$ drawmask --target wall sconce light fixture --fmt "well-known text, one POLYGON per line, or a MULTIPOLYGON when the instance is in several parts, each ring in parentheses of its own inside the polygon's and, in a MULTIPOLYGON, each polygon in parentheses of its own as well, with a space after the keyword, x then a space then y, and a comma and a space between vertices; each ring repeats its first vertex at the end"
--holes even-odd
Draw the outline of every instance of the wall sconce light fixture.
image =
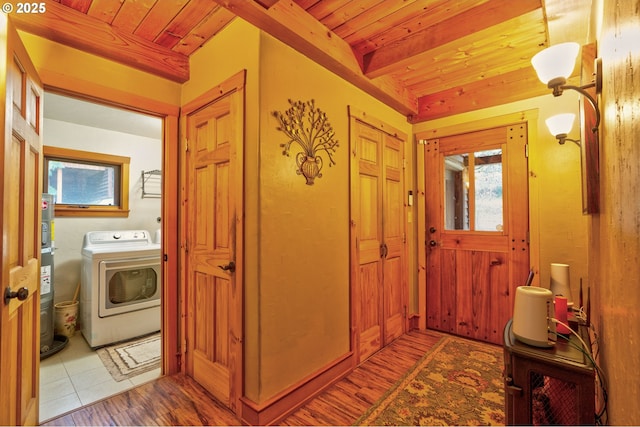
POLYGON ((545 120, 547 127, 552 135, 553 135, 558 139, 558 143, 562 145, 567 141, 571 141, 580 146, 580 141, 568 138, 567 135, 572 129, 575 118, 575 114, 571 113, 563 113, 552 116, 545 120))
MULTIPOLYGON (((532 58, 531 62, 540 80, 553 90, 553 96, 560 96, 567 89, 571 89, 580 93, 590 102, 594 109, 596 117, 592 132, 596 133, 599 127, 601 114, 595 99, 586 89, 595 88, 596 95, 602 92, 602 64, 600 58, 596 58, 594 64, 594 81, 582 86, 566 85, 567 80, 572 73, 580 47, 577 43, 569 42, 555 45, 541 51, 532 58)), ((553 120, 556 116, 549 118, 546 122, 551 132, 562 144, 567 140, 579 143, 579 141, 569 139, 565 136, 571 129, 575 115, 569 120, 568 115, 559 115, 564 117, 553 120), (553 122, 553 131, 549 122, 553 122)))

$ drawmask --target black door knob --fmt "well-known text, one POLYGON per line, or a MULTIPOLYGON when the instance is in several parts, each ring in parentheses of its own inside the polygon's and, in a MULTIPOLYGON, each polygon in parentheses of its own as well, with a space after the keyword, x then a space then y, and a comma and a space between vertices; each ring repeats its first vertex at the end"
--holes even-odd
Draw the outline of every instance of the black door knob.
POLYGON ((29 290, 25 287, 21 287, 18 291, 12 291, 10 287, 5 288, 5 294, 4 298, 5 300, 5 304, 8 304, 10 299, 16 298, 21 301, 22 301, 26 300, 29 294, 29 290))
POLYGON ((234 272, 235 272, 235 263, 234 261, 230 261, 227 265, 219 265, 218 267, 225 271, 234 272))
POLYGON ((437 244, 438 243, 434 240, 430 240, 429 243, 429 244, 431 247, 435 247, 437 244))

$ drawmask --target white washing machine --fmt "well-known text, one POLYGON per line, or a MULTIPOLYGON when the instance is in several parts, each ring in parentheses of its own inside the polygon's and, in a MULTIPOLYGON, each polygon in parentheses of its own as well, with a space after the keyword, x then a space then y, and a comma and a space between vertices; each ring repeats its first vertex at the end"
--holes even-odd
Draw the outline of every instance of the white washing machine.
POLYGON ((84 237, 82 252, 83 259, 82 265, 80 301, 80 311, 81 331, 89 345, 94 348, 161 330, 161 263, 160 244, 153 242, 149 232, 145 230, 124 230, 122 231, 98 231, 88 232, 84 237))

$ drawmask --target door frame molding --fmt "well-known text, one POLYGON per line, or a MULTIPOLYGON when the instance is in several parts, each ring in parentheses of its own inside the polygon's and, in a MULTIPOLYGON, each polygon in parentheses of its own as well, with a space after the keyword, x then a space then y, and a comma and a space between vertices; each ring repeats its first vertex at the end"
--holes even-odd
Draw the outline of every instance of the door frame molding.
POLYGON ((45 91, 52 92, 106 105, 121 108, 135 112, 153 115, 163 119, 163 149, 162 168, 163 172, 161 214, 162 243, 161 252, 164 259, 162 266, 162 297, 161 301, 162 323, 162 374, 169 375, 180 372, 181 357, 179 353, 180 345, 180 336, 179 287, 178 274, 180 266, 179 259, 179 208, 178 188, 179 164, 172 159, 178 159, 178 118, 181 107, 128 92, 110 88, 89 80, 83 80, 42 69, 40 73, 45 91))
MULTIPOLYGON (((415 134, 416 150, 417 204, 418 232, 418 304, 419 314, 418 325, 419 329, 427 329, 426 270, 427 263, 426 248, 427 233, 425 214, 426 210, 425 179, 425 145, 424 141, 502 126, 519 123, 527 123, 527 142, 536 141, 538 125, 538 109, 530 109, 504 115, 488 117, 483 119, 442 126, 435 124, 430 124, 415 134)), ((539 194, 539 187, 534 175, 529 174, 529 223, 530 239, 529 254, 531 267, 536 273, 533 284, 538 285, 540 265, 539 212, 531 207, 538 206, 539 194)))

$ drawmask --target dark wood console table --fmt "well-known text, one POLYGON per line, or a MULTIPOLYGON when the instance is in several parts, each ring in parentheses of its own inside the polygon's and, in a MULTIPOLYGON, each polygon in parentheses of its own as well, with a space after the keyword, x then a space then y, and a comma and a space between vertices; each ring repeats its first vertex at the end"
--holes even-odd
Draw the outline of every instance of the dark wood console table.
MULTIPOLYGON (((505 413, 507 425, 595 425, 595 369, 588 357, 582 352, 583 346, 579 339, 572 335, 569 341, 559 338, 557 343, 552 348, 541 348, 528 345, 516 340, 511 330, 511 319, 504 328, 504 353, 505 413)), ((585 342, 589 344, 586 328, 580 327, 581 336, 585 342)))

